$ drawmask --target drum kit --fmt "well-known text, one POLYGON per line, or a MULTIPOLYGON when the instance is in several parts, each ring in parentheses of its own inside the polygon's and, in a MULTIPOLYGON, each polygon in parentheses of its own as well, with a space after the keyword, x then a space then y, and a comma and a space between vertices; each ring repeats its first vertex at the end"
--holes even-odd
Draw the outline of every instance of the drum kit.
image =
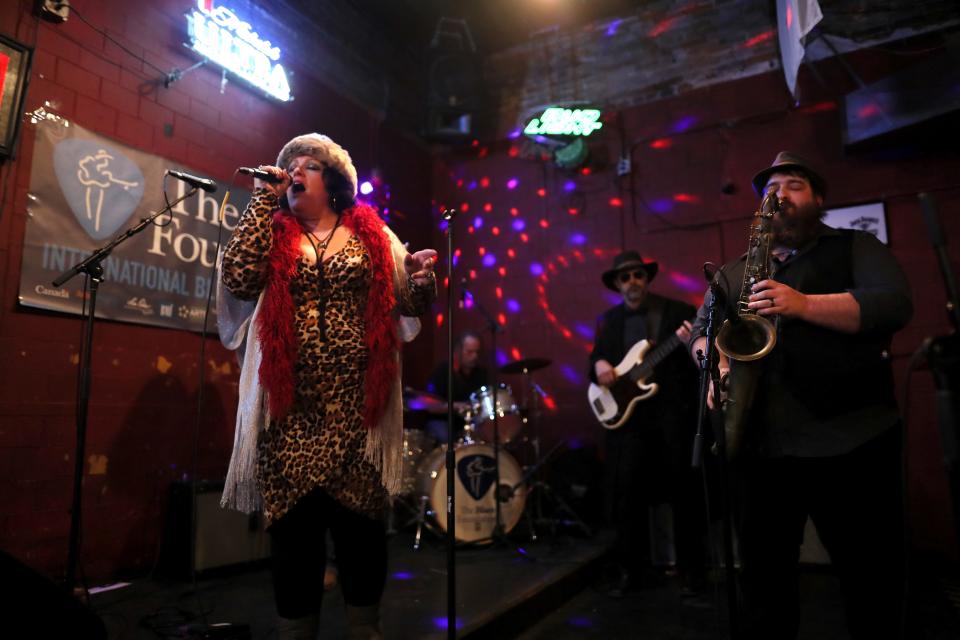
MULTIPOLYGON (((524 374, 526 406, 518 406, 510 386, 500 383, 496 389, 484 386, 470 395, 466 408, 459 411, 464 423, 464 435, 454 444, 455 486, 454 538, 461 543, 481 544, 493 540, 496 526, 496 496, 500 501, 500 521, 503 533, 512 531, 526 514, 530 520, 531 535, 536 536, 527 503, 527 496, 535 486, 531 480, 541 465, 538 434, 524 435, 529 422, 536 423, 538 416, 538 399, 543 392, 532 379, 532 372, 550 366, 550 359, 529 358, 509 363, 498 369, 503 374, 524 374), (532 444, 534 454, 532 464, 523 468, 505 448, 519 447, 522 442, 532 444), (495 487, 497 474, 494 441, 494 422, 499 441, 499 492, 495 487)), ((434 447, 431 436, 418 429, 404 429, 403 461, 404 465, 403 491, 398 501, 412 516, 407 525, 417 524, 413 549, 419 549, 424 527, 438 534, 447 533, 446 494, 447 489, 446 444, 434 447)), ((446 399, 430 393, 407 388, 404 394, 405 411, 446 410, 446 399)), ((574 520, 589 531, 573 513, 574 520)), ((546 486, 541 481, 536 486, 546 486)))

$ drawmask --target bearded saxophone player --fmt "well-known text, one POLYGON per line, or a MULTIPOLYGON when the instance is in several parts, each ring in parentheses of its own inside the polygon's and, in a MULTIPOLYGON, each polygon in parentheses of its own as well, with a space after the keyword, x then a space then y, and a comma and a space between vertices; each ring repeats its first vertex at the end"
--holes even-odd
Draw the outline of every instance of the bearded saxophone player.
MULTIPOLYGON (((895 400, 889 350, 893 334, 905 325, 912 313, 911 297, 905 275, 886 246, 869 233, 829 228, 822 221, 827 182, 807 161, 790 152, 780 152, 772 165, 757 173, 752 183, 759 196, 777 196, 780 206, 771 219, 770 276, 753 283, 744 280, 745 256, 725 266, 717 283, 729 300, 739 300, 733 287, 744 281, 749 286, 743 301, 748 311, 762 318, 779 318, 768 352, 754 363, 762 366, 737 459, 740 557, 742 568, 744 638, 796 638, 799 622, 797 558, 807 516, 811 517, 842 581, 849 630, 854 639, 895 637, 900 625, 904 581, 900 458, 901 424, 895 400)), ((691 354, 704 349, 706 320, 711 297, 709 291, 692 329, 691 354)), ((722 374, 729 370, 729 361, 722 349, 718 359, 722 374)))

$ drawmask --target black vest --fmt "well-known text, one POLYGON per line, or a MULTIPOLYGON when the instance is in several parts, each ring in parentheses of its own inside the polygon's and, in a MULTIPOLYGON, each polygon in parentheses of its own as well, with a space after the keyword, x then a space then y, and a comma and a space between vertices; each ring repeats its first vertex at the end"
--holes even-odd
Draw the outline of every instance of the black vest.
MULTIPOLYGON (((889 349, 892 336, 886 332, 843 333, 795 319, 780 318, 777 344, 764 364, 779 371, 778 384, 783 384, 820 419, 836 416, 870 405, 896 405, 889 349)), ((773 278, 805 294, 822 294, 841 293, 853 288, 852 259, 853 231, 841 230, 839 235, 822 235, 810 250, 800 257, 797 264, 786 264, 773 278)), ((762 381, 760 401, 775 401, 778 394, 776 388, 764 393, 762 381)), ((767 375, 760 378, 771 383, 767 375)))

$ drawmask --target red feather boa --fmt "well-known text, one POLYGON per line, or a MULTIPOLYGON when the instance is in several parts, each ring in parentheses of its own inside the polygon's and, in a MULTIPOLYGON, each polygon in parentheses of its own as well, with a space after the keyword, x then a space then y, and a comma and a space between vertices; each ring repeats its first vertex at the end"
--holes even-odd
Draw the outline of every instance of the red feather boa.
MULTIPOLYGON (((276 211, 273 220, 273 247, 271 251, 258 331, 263 357, 259 371, 261 381, 268 394, 270 415, 274 418, 285 417, 293 403, 295 382, 294 371, 299 347, 295 333, 295 312, 289 284, 296 273, 302 230, 296 217, 284 211, 276 211)), ((365 341, 368 353, 368 363, 365 379, 364 425, 368 428, 376 427, 385 410, 398 369, 395 353, 399 345, 392 313, 396 303, 393 278, 393 261, 391 243, 383 228, 383 222, 372 208, 366 205, 358 205, 343 212, 341 223, 358 237, 370 256, 372 275, 365 313, 365 341)))

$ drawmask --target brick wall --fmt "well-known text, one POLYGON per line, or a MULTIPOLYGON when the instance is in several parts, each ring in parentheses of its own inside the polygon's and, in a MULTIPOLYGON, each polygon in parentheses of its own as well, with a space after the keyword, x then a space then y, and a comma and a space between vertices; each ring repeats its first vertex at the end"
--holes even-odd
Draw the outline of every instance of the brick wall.
MULTIPOLYGON (((281 105, 231 80, 221 93, 221 73, 203 66, 166 89, 158 81, 161 73, 137 59, 141 57, 162 70, 185 69, 196 61, 181 44, 187 39, 184 14, 193 4, 185 0, 139 3, 93 0, 75 0, 76 13, 62 26, 37 21, 30 0, 0 4, 0 31, 36 48, 26 110, 44 105, 77 124, 147 152, 158 154, 226 184, 237 167, 273 161, 280 146, 295 134, 319 129, 349 149, 362 175, 376 165, 392 187, 395 229, 419 248, 426 245, 430 232, 415 222, 429 207, 430 158, 418 142, 384 125, 380 115, 317 81, 309 57, 290 55, 295 101, 281 105), (78 12, 137 55, 130 55, 79 20, 78 12)), ((223 477, 231 446, 238 371, 233 357, 214 338, 207 341, 203 416, 196 432, 199 335, 102 321, 96 324, 92 390, 84 486, 83 571, 92 579, 149 569, 155 561, 169 482, 193 475, 195 436, 197 440, 197 476, 203 478, 223 477)), ((0 475, 0 547, 52 576, 62 575, 66 557, 74 452, 74 402, 80 328, 79 318, 18 307, 17 296, 34 130, 25 124, 16 160, 4 163, 0 177, 4 197, 0 220, 0 475)), ((413 374, 430 366, 430 357, 415 357, 432 344, 428 335, 406 362, 413 374)), ((310 33, 295 34, 294 44, 317 39, 310 33)))

